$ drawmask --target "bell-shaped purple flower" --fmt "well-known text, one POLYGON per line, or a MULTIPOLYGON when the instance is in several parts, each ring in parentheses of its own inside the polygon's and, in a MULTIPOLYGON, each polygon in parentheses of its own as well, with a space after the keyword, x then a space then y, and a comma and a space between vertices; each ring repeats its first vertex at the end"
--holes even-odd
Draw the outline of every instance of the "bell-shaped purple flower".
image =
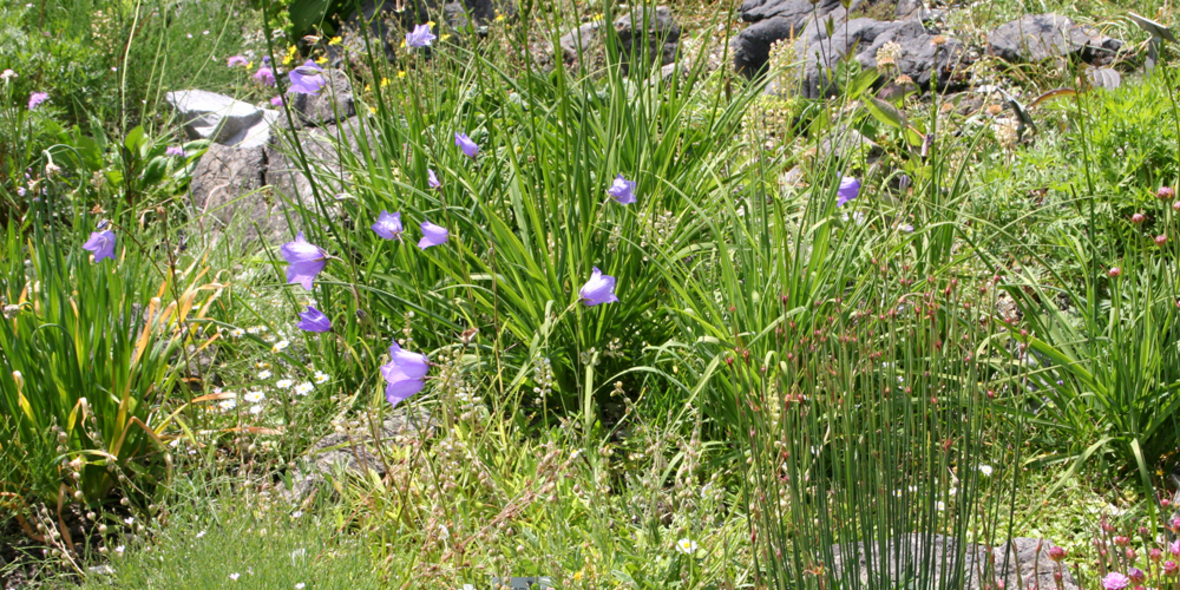
POLYGON ((418 247, 423 250, 429 247, 442 244, 447 241, 449 233, 447 229, 427 221, 423 221, 420 227, 423 234, 423 236, 418 243, 418 247))
POLYGON ((626 180, 621 173, 614 179, 611 185, 606 192, 619 203, 624 205, 635 203, 637 199, 633 191, 636 186, 635 182, 626 180))
POLYGON ((269 65, 262 65, 253 75, 253 79, 265 86, 271 87, 275 86, 276 82, 274 71, 269 65))
POLYGON ((325 268, 328 255, 323 249, 306 241, 304 235, 301 230, 297 235, 296 240, 282 245, 281 252, 284 258, 288 263, 287 275, 288 283, 299 283, 307 290, 311 291, 314 278, 325 268))
POLYGON ((387 383, 385 392, 387 401, 394 407, 403 401, 421 390, 424 386, 424 379, 429 369, 429 365, 426 355, 405 351, 394 340, 389 349, 391 360, 380 368, 383 377, 387 383))
POLYGON ((605 303, 617 302, 618 300, 614 292, 616 284, 615 276, 604 275, 597 267, 593 267, 592 276, 580 290, 580 295, 584 304, 589 307, 605 303))
POLYGON ((838 190, 838 196, 837 207, 841 207, 848 202, 855 199, 858 196, 861 185, 857 179, 846 176, 842 178, 840 186, 838 190))
POLYGON ((386 240, 399 239, 403 230, 403 226, 400 217, 400 212, 396 212, 391 214, 384 210, 380 214, 377 221, 370 227, 377 235, 386 240))
POLYGON ((311 60, 307 60, 303 65, 297 67, 290 71, 288 75, 291 83, 290 91, 295 93, 304 94, 316 94, 327 84, 323 76, 323 70, 311 60))
POLYGON ((249 64, 249 60, 245 56, 241 55, 234 55, 227 59, 227 67, 246 66, 249 64))
POLYGON ((312 306, 308 306, 307 310, 299 314, 300 320, 297 324, 298 328, 305 331, 320 333, 331 331, 331 322, 327 316, 312 306))
POLYGON ((465 133, 459 132, 455 132, 455 144, 460 147, 464 154, 472 159, 476 158, 480 149, 478 145, 468 137, 465 133))
POLYGON ((435 189, 440 188, 441 184, 434 170, 428 168, 428 177, 427 177, 429 188, 435 189))
POLYGON ((281 107, 283 104, 283 100, 281 95, 270 98, 270 105, 277 107, 281 107))
POLYGON ((420 24, 414 27, 411 31, 406 34, 405 41, 406 45, 411 48, 419 48, 429 46, 436 36, 431 33, 430 25, 420 24))
POLYGON ((106 258, 115 259, 116 236, 113 231, 106 230, 91 233, 89 238, 82 246, 85 250, 90 251, 94 256, 94 262, 99 262, 106 258))

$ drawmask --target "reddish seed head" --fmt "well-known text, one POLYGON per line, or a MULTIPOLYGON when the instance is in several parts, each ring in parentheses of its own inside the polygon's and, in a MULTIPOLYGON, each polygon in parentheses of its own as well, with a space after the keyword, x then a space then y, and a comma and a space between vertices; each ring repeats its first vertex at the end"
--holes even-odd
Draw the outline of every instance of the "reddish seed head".
POLYGON ((1108 276, 1113 278, 1121 276, 1121 269, 1118 267, 1113 267, 1108 270, 1108 276))
POLYGON ((1115 545, 1121 547, 1125 547, 1129 545, 1130 541, 1128 537, 1122 535, 1113 537, 1113 541, 1115 545))
POLYGON ((1162 200, 1166 200, 1174 198, 1176 192, 1170 187, 1165 186, 1158 189, 1157 193, 1157 197, 1162 200))
POLYGON ((1161 499, 1160 503, 1162 508, 1168 508, 1171 504, 1170 500, 1166 498, 1162 499, 1161 499))
POLYGON ((1163 570, 1166 575, 1176 575, 1177 571, 1180 570, 1180 566, 1174 561, 1170 560, 1163 563, 1163 570))
POLYGON ((1163 246, 1167 242, 1167 238, 1166 234, 1161 234, 1154 238, 1155 243, 1159 246, 1163 246))
POLYGON ((1159 562, 1162 558, 1162 552, 1157 548, 1152 548, 1149 553, 1149 559, 1154 562, 1159 562))
POLYGON ((1144 215, 1140 213, 1136 213, 1131 216, 1131 222, 1137 224, 1142 223, 1145 219, 1144 215))
POLYGON ((1134 562, 1137 558, 1137 554, 1134 549, 1129 548, 1125 550, 1125 556, 1129 562, 1134 562))
POLYGON ((1180 201, 1177 201, 1172 204, 1172 209, 1173 207, 1174 211, 1180 212, 1180 201))

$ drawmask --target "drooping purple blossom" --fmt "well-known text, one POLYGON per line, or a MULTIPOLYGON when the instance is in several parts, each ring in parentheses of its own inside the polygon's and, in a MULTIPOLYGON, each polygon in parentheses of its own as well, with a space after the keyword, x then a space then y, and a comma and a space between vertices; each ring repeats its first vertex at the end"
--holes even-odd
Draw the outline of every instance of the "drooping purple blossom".
POLYGON ((371 225, 371 229, 380 237, 387 240, 400 239, 403 227, 400 217, 400 212, 390 213, 383 209, 375 223, 371 225))
POLYGON ((429 46, 436 36, 431 33, 430 25, 420 24, 414 27, 411 31, 406 34, 405 41, 406 45, 411 48, 419 48, 429 46))
POLYGON ((182 147, 178 146, 170 146, 166 149, 165 153, 167 156, 186 157, 186 154, 182 147))
POLYGON ((380 366, 381 373, 387 384, 385 391, 387 401, 394 407, 418 392, 424 387, 424 380, 429 368, 428 358, 424 355, 403 350, 394 340, 389 349, 391 359, 387 364, 380 366))
POLYGON ((620 204, 631 204, 637 201, 634 191, 636 184, 634 181, 629 181, 624 178, 623 174, 619 173, 606 192, 620 204))
POLYGON ((438 188, 442 185, 433 169, 427 169, 428 174, 427 178, 429 187, 436 190, 438 188))
POLYGON ((227 67, 244 66, 249 66, 249 60, 245 56, 241 55, 235 55, 227 58, 227 67))
POLYGON ((331 322, 327 316, 314 307, 309 305, 306 311, 299 314, 300 320, 297 324, 298 328, 305 331, 320 333, 331 331, 331 322))
POLYGON ((288 75, 291 83, 290 90, 291 92, 303 94, 316 94, 326 85, 326 81, 323 76, 323 70, 311 60, 307 60, 303 65, 297 67, 290 71, 288 75))
POLYGON ((277 107, 281 107, 283 104, 283 100, 281 95, 270 98, 270 105, 277 107))
POLYGON ((37 108, 50 97, 47 92, 35 92, 30 95, 28 103, 28 109, 33 110, 37 108))
POLYGON ((478 145, 468 137, 465 133, 459 132, 455 132, 455 143, 463 152, 467 156, 473 159, 476 158, 480 149, 478 145))
POLYGON ((594 306, 605 303, 617 302, 618 300, 614 292, 616 284, 616 278, 611 276, 602 274, 601 270, 594 266, 591 277, 580 290, 580 295, 584 304, 588 307, 594 306))
POLYGON ((82 245, 83 249, 91 252, 94 256, 94 262, 99 262, 107 258, 115 258, 116 237, 113 231, 110 230, 91 232, 89 239, 82 245))
POLYGON ((281 252, 284 258, 288 262, 287 277, 288 283, 299 283, 309 292, 312 288, 312 284, 315 278, 325 267, 328 255, 323 249, 306 241, 304 235, 301 230, 294 241, 282 245, 281 252))
POLYGON ((268 65, 262 65, 253 75, 254 80, 268 87, 272 87, 276 85, 276 78, 273 69, 268 65))
POLYGON ((837 207, 841 207, 848 202, 857 198, 861 185, 859 181, 852 177, 843 177, 838 190, 838 194, 837 207))
POLYGON ((427 221, 423 221, 420 227, 423 234, 423 236, 418 243, 418 247, 423 250, 427 248, 445 243, 447 241, 449 233, 447 229, 427 221))

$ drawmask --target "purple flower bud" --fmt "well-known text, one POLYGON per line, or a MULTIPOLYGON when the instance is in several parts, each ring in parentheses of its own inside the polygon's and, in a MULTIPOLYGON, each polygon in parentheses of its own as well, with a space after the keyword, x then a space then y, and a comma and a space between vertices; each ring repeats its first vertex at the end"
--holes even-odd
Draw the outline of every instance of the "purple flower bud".
POLYGON ((405 41, 406 45, 411 48, 419 48, 429 46, 436 36, 431 33, 430 25, 420 24, 414 27, 414 29, 406 34, 405 41))
POLYGON ((1133 582, 1137 584, 1142 583, 1146 578, 1145 573, 1141 570, 1137 568, 1131 568, 1128 573, 1128 578, 1133 582))
POLYGON ((1066 556, 1066 550, 1063 548, 1058 546, 1054 546, 1049 549, 1049 556, 1052 561, 1059 562, 1063 560, 1066 556))
POLYGON ((1135 224, 1141 223, 1145 220, 1145 216, 1141 213, 1136 213, 1131 216, 1131 222, 1135 224))
POLYGON ((306 241, 304 233, 299 231, 295 241, 283 244, 281 248, 281 253, 289 265, 287 271, 288 284, 295 283, 301 284, 305 290, 311 291, 314 279, 325 267, 328 255, 324 250, 306 241))
POLYGON ((248 59, 242 55, 234 55, 227 59, 227 67, 242 66, 247 66, 249 63, 248 59))
POLYGON ((447 229, 427 221, 423 221, 420 226, 423 236, 418 243, 418 247, 423 250, 429 247, 442 244, 447 241, 449 233, 447 229))
POLYGON ((1177 571, 1180 570, 1180 566, 1175 561, 1169 560, 1163 563, 1163 570, 1166 575, 1176 575, 1177 571))
POLYGON ((186 157, 186 154, 182 148, 178 146, 170 146, 166 149, 165 153, 167 156, 186 157))
POLYGON ((293 69, 288 75, 291 84, 290 91, 295 93, 304 94, 316 94, 327 84, 322 74, 323 70, 312 61, 308 59, 304 64, 293 69))
POLYGON ((283 100, 281 95, 270 98, 270 103, 272 106, 279 107, 283 106, 283 100))
POLYGON ((1162 200, 1166 200, 1174 198, 1176 192, 1170 187, 1164 186, 1159 188, 1157 192, 1157 197, 1162 200))
POLYGON ((620 172, 607 190, 608 194, 615 199, 618 203, 623 205, 635 203, 638 200, 633 192, 636 186, 635 182, 626 180, 620 172))
POLYGON ((841 207, 848 202, 857 198, 861 186, 859 181, 852 177, 843 177, 838 190, 838 196, 837 207, 841 207))
POLYGON ((465 133, 459 132, 455 132, 455 142, 458 147, 460 147, 465 155, 473 159, 477 157, 480 147, 468 137, 465 133))
POLYGON ((30 95, 28 103, 28 109, 33 110, 39 107, 42 103, 48 99, 49 95, 45 92, 35 92, 30 95))
POLYGON ((421 390, 424 386, 424 379, 429 369, 429 365, 426 355, 402 350, 395 340, 391 345, 389 351, 391 360, 380 368, 383 377, 388 384, 385 391, 387 400, 393 407, 421 390))
POLYGON ((616 278, 605 274, 604 276, 598 267, 593 267, 592 276, 580 290, 580 295, 584 304, 588 307, 594 306, 605 303, 617 302, 618 300, 614 292, 616 284, 616 278))
POLYGON ((331 331, 331 323, 328 317, 312 306, 308 306, 307 310, 299 314, 300 320, 297 324, 298 328, 305 331, 320 333, 331 331))
POLYGON ((115 258, 116 237, 113 231, 107 230, 91 233, 89 238, 82 246, 85 250, 90 251, 94 256, 94 262, 99 262, 106 258, 115 258))
POLYGON ((1122 270, 1118 267, 1113 267, 1109 269, 1107 274, 1112 278, 1120 277, 1122 270))
POLYGON ((427 169, 428 175, 428 184, 432 189, 436 189, 440 187, 441 183, 437 177, 435 171, 431 169, 427 169))
POLYGON ((384 210, 380 214, 377 221, 370 227, 377 235, 386 240, 399 239, 403 230, 403 226, 400 217, 400 212, 396 212, 391 214, 384 210))

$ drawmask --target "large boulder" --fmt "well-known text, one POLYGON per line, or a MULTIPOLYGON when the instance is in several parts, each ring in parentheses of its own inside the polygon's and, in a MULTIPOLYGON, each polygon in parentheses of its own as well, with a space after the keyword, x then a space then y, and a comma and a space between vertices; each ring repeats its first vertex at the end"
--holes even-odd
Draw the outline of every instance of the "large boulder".
MULTIPOLYGON (((317 94, 290 93, 288 96, 296 127, 305 125, 315 127, 351 117, 356 114, 350 79, 343 71, 336 69, 326 69, 323 74, 326 84, 317 94)), ((281 123, 286 124, 285 118, 281 123)))
POLYGON ((313 172, 321 198, 332 202, 338 194, 344 192, 349 180, 347 160, 352 157, 359 157, 361 153, 360 137, 362 130, 359 118, 354 117, 337 123, 331 123, 321 127, 304 129, 294 134, 284 134, 281 141, 273 143, 266 148, 267 172, 266 181, 277 194, 278 198, 294 203, 311 204, 315 203, 315 194, 310 181, 304 173, 298 159, 296 146, 292 142, 292 138, 296 139, 313 172))
POLYGON ((987 35, 990 53, 1010 62, 1040 62, 1048 59, 1078 55, 1084 60, 1093 63, 1107 63, 1122 46, 1122 42, 1103 35, 1095 30, 1080 26, 1069 18, 1052 13, 1028 15, 1001 25, 987 35))
POLYGON ((282 216, 272 214, 272 209, 276 203, 266 191, 268 166, 265 148, 261 146, 245 147, 232 147, 215 143, 211 145, 195 166, 190 183, 190 192, 193 205, 202 219, 204 231, 220 231, 236 219, 246 224, 241 235, 245 241, 252 241, 262 237, 276 237, 286 229, 282 216))
POLYGON ((270 127, 278 119, 278 112, 265 109, 219 94, 202 90, 184 90, 165 93, 165 99, 175 110, 183 130, 189 139, 207 139, 218 144, 247 148, 265 145, 270 140, 270 127))
MULTIPOLYGON (((618 44, 617 49, 624 60, 624 69, 641 57, 663 66, 675 62, 680 41, 681 29, 667 6, 650 7, 640 6, 618 16, 612 23, 618 44)), ((560 42, 563 58, 567 65, 572 65, 581 60, 589 65, 602 64, 605 58, 605 21, 595 21, 583 25, 561 37, 560 42)))

